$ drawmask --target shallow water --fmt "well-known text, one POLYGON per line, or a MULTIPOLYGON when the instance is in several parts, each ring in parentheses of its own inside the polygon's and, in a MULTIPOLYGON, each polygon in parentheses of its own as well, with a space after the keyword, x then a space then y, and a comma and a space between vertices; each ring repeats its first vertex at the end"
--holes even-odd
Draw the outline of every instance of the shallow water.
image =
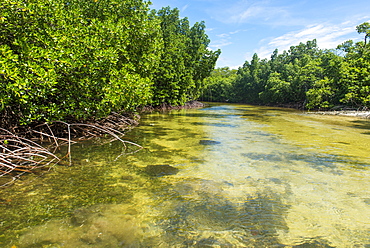
POLYGON ((287 109, 226 104, 221 106, 216 104, 202 109, 177 110, 166 114, 154 113, 143 116, 141 125, 127 134, 126 139, 142 145, 146 148, 129 156, 122 154, 123 146, 117 142, 101 145, 86 143, 73 146, 73 166, 56 166, 48 173, 24 177, 11 187, 2 190, 0 209, 0 247, 106 247, 370 247, 370 154, 370 120, 333 116, 314 116, 287 109))

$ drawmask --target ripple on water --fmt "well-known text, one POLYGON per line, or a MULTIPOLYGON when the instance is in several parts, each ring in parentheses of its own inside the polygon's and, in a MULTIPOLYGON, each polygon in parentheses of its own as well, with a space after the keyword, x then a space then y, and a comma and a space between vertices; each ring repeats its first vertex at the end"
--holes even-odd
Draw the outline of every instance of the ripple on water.
POLYGON ((226 105, 221 107, 173 112, 169 115, 156 113, 143 117, 141 126, 129 133, 126 137, 147 148, 135 154, 119 156, 123 147, 112 144, 96 147, 81 146, 72 156, 74 167, 56 167, 55 171, 36 179, 35 183, 23 184, 1 195, 0 211, 4 214, 0 227, 5 226, 4 235, 0 235, 0 245, 15 244, 20 247, 244 247, 369 247, 369 234, 370 199, 368 195, 369 181, 368 136, 363 137, 363 129, 356 133, 346 127, 313 121, 311 117, 299 116, 290 111, 281 111, 277 108, 269 109, 263 107, 226 105), (7 243, 1 243, 5 235, 14 237, 7 243), (205 140, 212 144, 202 144, 201 140, 205 140))

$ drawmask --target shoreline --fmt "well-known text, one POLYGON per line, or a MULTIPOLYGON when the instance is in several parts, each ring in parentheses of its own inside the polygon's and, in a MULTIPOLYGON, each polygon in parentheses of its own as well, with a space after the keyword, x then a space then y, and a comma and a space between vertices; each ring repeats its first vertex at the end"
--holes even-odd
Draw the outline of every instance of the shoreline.
MULTIPOLYGON (((264 105, 254 104, 243 103, 241 104, 245 104, 257 106, 276 107, 281 108, 292 109, 296 110, 301 111, 305 114, 314 115, 331 115, 340 116, 355 117, 363 119, 369 119, 370 121, 370 110, 355 110, 351 109, 331 110, 309 110, 305 109, 299 104, 268 104, 264 105)), ((238 103, 230 103, 233 104, 240 104, 238 103)), ((207 104, 205 104, 201 102, 201 104, 205 105, 207 104)))
POLYGON ((340 116, 357 117, 366 119, 370 119, 370 111, 365 111, 347 110, 342 110, 338 111, 318 111, 308 112, 307 110, 306 114, 325 115, 335 115, 340 116))
MULTIPOLYGON (((345 107, 341 108, 337 108, 337 110, 333 110, 336 108, 334 108, 331 110, 309 110, 305 109, 302 105, 298 104, 279 104, 275 105, 265 105, 268 106, 273 106, 278 107, 295 109, 297 110, 304 111, 305 114, 322 115, 332 115, 341 116, 356 117, 364 119, 370 119, 370 110, 360 110, 350 109, 345 107)), ((364 107, 363 109, 369 109, 365 107, 364 107)))
MULTIPOLYGON (((47 171, 52 167, 58 164, 64 163, 72 166, 71 151, 71 145, 83 140, 108 136, 122 143, 124 149, 122 153, 134 153, 144 148, 136 143, 122 139, 126 131, 136 127, 139 123, 140 115, 133 112, 125 113, 121 114, 113 112, 110 115, 98 120, 91 119, 84 122, 75 122, 69 123, 62 121, 56 121, 48 123, 36 123, 32 125, 20 126, 14 126, 7 129, 0 127, 0 154, 1 158, 0 169, 0 188, 8 186, 12 184, 18 179, 25 174, 31 173, 35 170, 42 172, 43 170, 47 171), (62 146, 68 147, 66 154, 56 156, 55 151, 62 146)), ((166 104, 155 107, 147 107, 140 112, 142 113, 156 111, 168 111, 178 109, 200 108, 206 106, 198 101, 190 101, 181 106, 173 106, 166 104)))
POLYGON ((141 113, 143 113, 157 111, 166 111, 183 109, 200 108, 204 107, 207 105, 197 100, 187 101, 184 105, 179 105, 173 106, 169 104, 164 103, 158 106, 145 106, 142 108, 137 110, 141 113))

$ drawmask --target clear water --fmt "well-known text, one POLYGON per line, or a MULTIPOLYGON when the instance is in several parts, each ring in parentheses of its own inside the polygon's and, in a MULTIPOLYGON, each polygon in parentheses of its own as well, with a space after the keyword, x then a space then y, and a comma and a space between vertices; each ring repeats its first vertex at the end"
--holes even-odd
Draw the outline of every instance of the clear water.
POLYGON ((73 166, 56 166, 49 173, 24 177, 11 187, 2 190, 0 198, 0 247, 7 247, 344 247, 370 247, 370 120, 346 117, 307 115, 293 110, 229 104, 225 105, 214 105, 201 109, 178 110, 167 113, 154 113, 143 116, 140 126, 129 132, 125 138, 144 146, 144 150, 128 155, 122 154, 122 145, 116 142, 99 145, 103 140, 75 145, 73 149, 73 166))

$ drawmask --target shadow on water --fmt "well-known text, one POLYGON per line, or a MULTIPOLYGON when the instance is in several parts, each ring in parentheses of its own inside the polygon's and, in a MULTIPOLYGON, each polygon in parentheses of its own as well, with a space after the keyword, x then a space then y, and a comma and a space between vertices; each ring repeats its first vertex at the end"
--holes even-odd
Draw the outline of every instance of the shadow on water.
MULTIPOLYGON (((101 158, 94 153, 92 146, 85 146, 80 157, 75 156, 74 167, 65 167, 56 174, 51 174, 22 193, 25 198, 19 197, 17 201, 12 203, 18 206, 17 216, 9 216, 12 225, 19 225, 21 231, 18 246, 27 248, 40 247, 157 247, 283 247, 278 238, 278 231, 286 231, 288 228, 285 222, 285 216, 290 207, 283 203, 281 195, 267 189, 262 189, 253 194, 246 194, 237 200, 229 198, 224 190, 235 186, 230 183, 194 178, 183 178, 174 176, 181 170, 169 165, 149 165, 145 168, 130 164, 112 163, 113 158, 104 160, 103 164, 85 162, 89 160, 99 161, 101 158), (111 174, 117 169, 121 170, 117 177, 111 174), (27 192, 34 194, 31 202, 27 192), (19 205, 24 207, 19 211, 19 205)), ((305 247, 330 247, 317 245, 322 241, 311 241, 305 247)), ((102 154, 109 154, 109 144, 99 149, 107 149, 102 154)), ((271 178, 272 183, 283 183, 278 179, 271 178)))
POLYGON ((171 117, 185 116, 190 119, 190 118, 197 119, 204 119, 206 118, 214 120, 226 119, 232 117, 238 117, 242 115, 242 114, 234 109, 230 108, 211 108, 207 109, 201 109, 196 113, 176 112, 171 113, 171 117))
POLYGON ((231 124, 224 122, 226 123, 218 123, 220 122, 214 123, 206 123, 198 122, 195 122, 191 123, 192 125, 201 126, 207 126, 222 127, 237 127, 237 125, 231 124))
MULTIPOLYGON (((123 148, 113 142, 101 146, 81 145, 74 146, 72 166, 61 166, 42 177, 36 178, 30 183, 20 180, 17 187, 6 189, 0 198, 0 246, 25 248, 42 247, 194 247, 288 247, 331 248, 333 238, 327 234, 320 236, 324 229, 339 233, 334 240, 339 236, 354 233, 342 231, 348 228, 343 219, 353 217, 347 210, 346 205, 364 204, 362 211, 369 205, 370 199, 356 190, 356 174, 346 175, 349 166, 357 167, 354 173, 362 173, 367 165, 357 162, 356 158, 322 153, 317 150, 306 150, 282 143, 280 134, 272 134, 259 127, 270 125, 279 114, 275 108, 237 107, 227 106, 215 106, 195 111, 175 111, 165 115, 153 114, 148 118, 144 117, 140 127, 129 132, 127 139, 144 146, 143 150, 131 155, 122 154, 123 148), (342 184, 351 182, 344 187, 351 188, 351 192, 342 192, 342 184), (322 201, 321 186, 331 192, 325 191, 327 197, 322 201), (313 226, 321 229, 314 233, 310 232, 313 226), (307 185, 303 179, 307 176, 311 184, 307 185), (340 197, 346 193, 352 200, 340 197), (331 223, 326 225, 325 218, 331 223), (326 215, 318 213, 327 211, 326 215), (199 118, 204 118, 203 124, 199 118)), ((351 144, 342 142, 346 149, 351 144)), ((355 125, 367 126, 360 122, 355 125)))
POLYGON ((282 202, 278 194, 267 192, 261 192, 255 195, 246 195, 244 199, 237 203, 229 200, 223 196, 222 184, 210 180, 198 179, 189 179, 166 186, 168 188, 163 191, 164 195, 159 195, 160 204, 162 209, 170 209, 164 212, 159 224, 165 233, 163 238, 169 246, 185 247, 269 247, 279 244, 276 232, 287 228, 284 219, 284 215, 288 208, 282 202))
POLYGON ((171 184, 165 183, 156 178, 149 179, 149 189, 155 202, 148 202, 148 210, 153 208, 159 210, 156 217, 150 221, 156 228, 151 227, 147 220, 139 218, 145 213, 141 206, 133 206, 129 204, 94 204, 93 206, 74 209, 70 214, 68 218, 56 219, 49 221, 42 225, 36 226, 20 237, 20 247, 109 247, 246 247, 270 247, 280 245, 277 236, 277 230, 283 230, 287 228, 283 218, 287 208, 281 201, 279 195, 269 192, 261 192, 255 195, 246 196, 244 200, 237 203, 228 200, 222 196, 222 189, 218 183, 212 181, 200 179, 189 179, 182 181, 176 181, 171 184))
POLYGON ((343 156, 328 154, 307 153, 303 154, 297 153, 241 153, 241 155, 252 160, 261 161, 273 162, 296 163, 304 162, 309 166, 319 171, 323 171, 323 169, 332 169, 326 171, 340 176, 343 172, 341 170, 341 165, 344 163, 350 164, 354 167, 359 169, 363 168, 364 169, 368 167, 369 165, 365 163, 357 161, 356 158, 352 158, 347 156, 343 156))
POLYGON ((226 116, 225 114, 215 113, 209 113, 203 112, 205 113, 199 112, 201 113, 174 113, 171 115, 175 117, 178 116, 185 116, 189 118, 197 118, 195 119, 202 118, 219 119, 225 118, 226 116))
POLYGON ((358 120, 350 122, 353 123, 352 127, 359 129, 367 130, 367 131, 362 133, 362 134, 369 135, 370 135, 370 120, 358 120))
POLYGON ((354 120, 356 121, 352 121, 350 122, 354 124, 353 125, 352 127, 359 128, 359 129, 363 129, 370 130, 370 120, 354 120))

